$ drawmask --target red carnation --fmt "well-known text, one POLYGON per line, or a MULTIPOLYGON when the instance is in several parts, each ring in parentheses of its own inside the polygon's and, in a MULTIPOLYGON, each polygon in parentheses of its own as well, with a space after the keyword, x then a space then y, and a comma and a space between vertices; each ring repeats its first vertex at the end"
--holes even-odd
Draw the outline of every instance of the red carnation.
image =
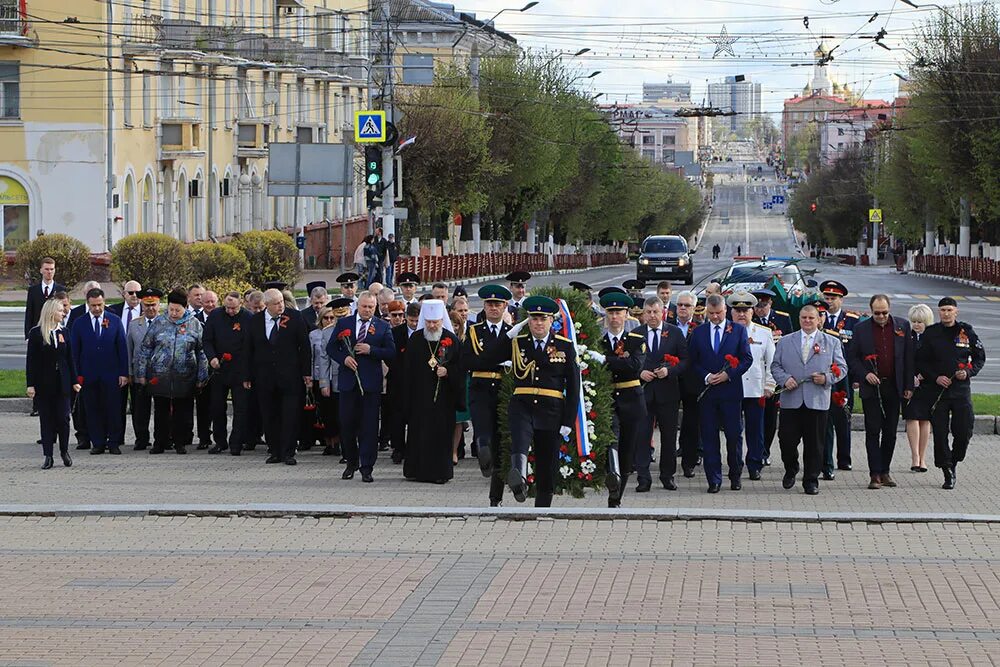
POLYGON ((584 477, 584 473, 582 472, 578 472, 577 475, 579 479, 583 479, 584 477))
POLYGON ((593 461, 596 460, 596 454, 592 452, 585 458, 588 458, 593 461))
POLYGON ((739 365, 739 359, 732 355, 725 355, 725 360, 727 361, 731 368, 737 368, 739 365))
POLYGON ((581 332, 578 337, 582 340, 584 340, 588 339, 588 338, 587 334, 581 332))
POLYGON ((231 353, 225 352, 227 353, 223 353, 222 357, 223 361, 227 361, 225 362, 231 361, 233 357, 231 353))
POLYGON ((673 367, 678 365, 680 360, 679 357, 674 356, 669 354, 664 354, 663 361, 673 367))
POLYGON ((448 338, 442 338, 440 342, 440 346, 445 348, 450 347, 453 343, 452 339, 448 338))
POLYGON ((325 424, 322 422, 318 422, 314 423, 314 428, 318 430, 326 429, 325 428, 325 424))
POLYGON ((834 363, 831 366, 831 372, 833 375, 840 376, 841 374, 841 370, 838 364, 834 363))
POLYGON ((845 407, 847 400, 847 393, 844 391, 838 391, 832 393, 831 397, 835 404, 839 407, 845 407))
POLYGON ((586 369, 582 369, 581 374, 581 375, 585 377, 589 375, 590 372, 589 369, 584 368, 586 369))
POLYGON ((534 475, 528 475, 527 479, 526 480, 528 484, 533 484, 535 480, 534 475))
POLYGON ((560 448, 560 452, 564 454, 567 454, 568 452, 568 447, 565 445, 561 445, 560 448))
POLYGON ((959 362, 958 367, 959 370, 965 370, 971 368, 971 364, 966 364, 962 362, 959 362))
POLYGON ((597 415, 596 411, 591 410, 588 414, 588 418, 592 420, 596 419, 597 415))
POLYGON ((83 385, 84 381, 84 376, 80 375, 81 376, 77 376, 77 384, 82 385, 83 385))
POLYGON ((574 312, 571 311, 570 314, 571 319, 574 319, 574 321, 576 317, 574 312))
POLYGON ((149 384, 156 386, 159 382, 159 378, 158 377, 154 377, 150 379, 149 384))
POLYGON ((757 399, 758 405, 762 408, 766 406, 766 398, 762 396, 757 399))
POLYGON ((592 481, 592 474, 587 473, 585 476, 586 481, 592 481))
POLYGON ((533 454, 529 454, 528 459, 528 461, 533 463, 535 461, 535 457, 533 454))
POLYGON ((345 339, 350 337, 351 333, 352 332, 348 329, 343 329, 338 335, 338 339, 345 339))
POLYGON ((879 355, 875 354, 871 354, 864 357, 864 360, 873 362, 877 361, 879 355))
POLYGON ((311 403, 304 406, 303 405, 303 409, 307 411, 314 411, 316 408, 315 404, 311 403))

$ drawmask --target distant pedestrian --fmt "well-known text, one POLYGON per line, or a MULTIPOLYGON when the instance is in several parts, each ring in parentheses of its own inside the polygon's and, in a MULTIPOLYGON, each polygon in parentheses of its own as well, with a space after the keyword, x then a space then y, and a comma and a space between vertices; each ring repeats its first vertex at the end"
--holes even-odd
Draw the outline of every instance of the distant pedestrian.
POLYGON ((68 332, 61 326, 64 315, 63 302, 52 299, 45 302, 39 315, 39 324, 29 330, 26 363, 27 396, 37 402, 44 459, 42 469, 53 468, 53 456, 54 442, 58 439, 61 458, 66 467, 73 465, 69 452, 69 426, 71 401, 80 389, 72 356, 68 332))
POLYGON ((385 278, 385 283, 386 287, 392 288, 395 276, 395 263, 398 259, 400 252, 399 246, 395 239, 395 235, 390 233, 387 238, 385 247, 386 255, 385 278))

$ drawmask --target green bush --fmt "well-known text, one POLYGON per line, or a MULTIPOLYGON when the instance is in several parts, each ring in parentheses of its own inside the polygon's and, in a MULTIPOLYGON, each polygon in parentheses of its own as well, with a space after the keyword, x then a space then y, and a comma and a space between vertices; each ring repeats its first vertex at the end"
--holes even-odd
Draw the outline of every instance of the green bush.
POLYGON ((236 281, 244 281, 249 270, 249 264, 246 257, 240 249, 230 244, 207 242, 197 242, 185 247, 185 251, 192 281, 205 282, 218 278, 230 279, 236 281))
POLYGON ((39 268, 41 259, 48 256, 56 260, 56 281, 70 289, 87 278, 91 270, 91 254, 89 249, 84 243, 70 236, 61 234, 47 234, 21 244, 17 250, 15 266, 15 275, 24 277, 25 281, 30 284, 40 279, 39 268))
POLYGON ((202 281, 202 283, 206 289, 215 292, 219 298, 219 306, 222 307, 222 301, 227 293, 231 291, 235 291, 243 295, 249 290, 255 289, 253 285, 243 280, 238 280, 233 278, 217 277, 202 281))
POLYGON ((283 281, 293 286, 299 274, 298 259, 298 249, 289 235, 276 230, 257 230, 235 235, 229 243, 242 251, 249 264, 249 270, 246 280, 259 289, 267 281, 283 281))
POLYGON ((190 275, 184 244, 173 237, 158 233, 149 232, 129 235, 117 242, 112 250, 111 267, 112 279, 120 284, 134 279, 144 287, 154 287, 167 292, 174 287, 187 285, 190 275))

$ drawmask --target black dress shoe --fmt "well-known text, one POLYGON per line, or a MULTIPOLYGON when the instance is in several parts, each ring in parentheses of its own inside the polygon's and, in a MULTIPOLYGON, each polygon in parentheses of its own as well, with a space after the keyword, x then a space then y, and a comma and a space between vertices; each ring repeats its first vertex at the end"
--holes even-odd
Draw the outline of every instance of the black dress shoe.
POLYGON ((300 443, 298 447, 299 452, 300 451, 310 451, 313 445, 310 443, 300 443))
POLYGON ((93 455, 101 455, 105 453, 105 448, 101 447, 96 447, 91 449, 90 454, 93 455))
POLYGON ((742 485, 740 479, 736 479, 731 481, 731 490, 735 491, 739 491, 742 489, 742 485))
POLYGON ((608 508, 619 508, 620 506, 620 500, 609 498, 607 502, 608 504, 608 508))
POLYGON ((719 493, 722 484, 712 483, 709 484, 707 492, 711 494, 719 493))
MULTIPOLYGON (((605 479, 606 487, 610 494, 613 494, 619 491, 621 484, 621 479, 619 475, 613 472, 608 472, 605 479)), ((489 476, 488 472, 484 472, 484 476, 489 476)))
POLYGON ((175 452, 180 455, 186 455, 187 451, 185 445, 175 445, 174 448, 175 452))
POLYGON ((829 472, 823 472, 822 475, 822 479, 825 481, 833 481, 835 478, 835 474, 831 471, 829 472))
POLYGON ((837 465, 838 470, 847 471, 851 471, 852 469, 852 465, 850 464, 838 464, 838 467, 837 465))
POLYGON ((64 466, 65 467, 71 467, 73 462, 68 452, 61 452, 61 456, 64 466))
POLYGON ((298 464, 294 457, 289 457, 284 460, 285 465, 293 466, 298 464))
POLYGON ((283 458, 279 456, 275 455, 270 455, 266 460, 266 464, 275 464, 283 462, 283 458))
POLYGON ((29 416, 33 417, 37 417, 39 414, 37 410, 32 409, 32 410, 29 415, 29 416))
POLYGON ((142 444, 135 444, 133 448, 134 451, 140 451, 148 449, 148 445, 142 444))
POLYGON ((682 467, 683 475, 686 478, 692 478, 695 476, 693 468, 689 467, 682 467))
POLYGON ((149 451, 150 456, 151 455, 155 455, 164 453, 165 449, 163 447, 159 447, 154 445, 149 451))
POLYGON ((783 488, 787 490, 792 488, 795 484, 797 472, 787 473, 783 476, 782 483, 783 488))
POLYGON ((36 440, 36 444, 40 445, 43 444, 41 439, 37 439, 39 440, 36 440))
POLYGON ((402 464, 404 458, 401 452, 397 451, 394 451, 391 456, 392 464, 398 465, 402 464))
POLYGON ((54 464, 52 456, 45 456, 44 461, 42 467, 43 470, 47 470, 52 468, 54 464))
POLYGON ((212 447, 212 448, 208 450, 208 454, 220 454, 228 448, 221 446, 217 445, 212 447))
POLYGON ((342 474, 342 480, 348 480, 353 479, 354 475, 357 469, 349 465, 342 474))
POLYGON ((240 449, 236 449, 234 450, 230 450, 230 454, 233 456, 241 456, 242 450, 240 449))
MULTIPOLYGON (((492 465, 493 465, 491 449, 488 447, 476 447, 477 451, 476 455, 478 460, 481 473, 484 477, 490 477, 492 473, 492 465)), ((392 458, 395 463, 398 455, 401 462, 402 458, 398 452, 394 451, 392 457, 392 458)))
POLYGON ((749 474, 749 479, 753 481, 757 481, 761 480, 761 472, 759 471, 751 471, 749 474))
MULTIPOLYGON (((378 446, 378 451, 382 452, 383 451, 387 451, 389 448, 389 444, 387 443, 380 443, 378 446)), ((459 458, 464 458, 464 456, 463 456, 459 458)))
POLYGON ((509 472, 507 482, 517 502, 522 503, 526 500, 526 483, 519 470, 512 468, 509 472))
POLYGON ((949 467, 942 468, 944 476, 944 482, 942 486, 942 489, 950 490, 955 488, 956 479, 955 474, 953 468, 949 467))
POLYGON ((209 444, 200 441, 196 448, 198 450, 204 450, 209 448, 209 444))
POLYGON ((501 505, 501 501, 490 500, 490 507, 500 507, 501 505))
POLYGON ((367 483, 373 483, 374 480, 371 472, 362 472, 362 482, 367 483))
POLYGON ((122 453, 119 447, 114 447, 109 449, 109 453, 112 455, 121 455, 122 453))
POLYGON ((331 456, 335 454, 334 450, 332 446, 326 446, 320 455, 325 456, 331 456))
POLYGON ((808 495, 818 495, 819 491, 818 485, 814 484, 804 487, 804 493, 808 495))
POLYGON ((651 488, 651 481, 644 480, 639 482, 635 490, 638 493, 642 493, 649 492, 651 488))
POLYGON ((765 467, 769 467, 771 464, 771 462, 769 458, 764 458, 763 461, 763 466, 765 467))
POLYGON ((76 446, 77 451, 78 450, 87 450, 91 449, 91 444, 89 443, 81 443, 76 446))
POLYGON ((661 480, 663 485, 664 489, 668 490, 673 491, 677 490, 677 486, 674 480, 673 476, 668 477, 668 478, 661 480))

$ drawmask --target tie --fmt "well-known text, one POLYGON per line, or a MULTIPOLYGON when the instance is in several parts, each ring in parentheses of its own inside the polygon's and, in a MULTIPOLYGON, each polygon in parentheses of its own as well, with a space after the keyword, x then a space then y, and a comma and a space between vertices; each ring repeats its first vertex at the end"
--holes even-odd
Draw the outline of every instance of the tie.
POLYGON ((617 336, 612 336, 612 350, 616 349, 618 344, 618 340, 619 340, 617 336))
POLYGON ((803 342, 801 354, 802 356, 802 362, 806 363, 808 356, 810 335, 803 334, 803 342))
POLYGON ((269 342, 274 342, 276 338, 278 327, 278 317, 273 317, 272 320, 272 326, 271 331, 268 337, 269 342))
POLYGON ((491 333, 494 338, 497 338, 498 334, 496 325, 491 325, 490 328, 491 333))
POLYGON ((718 352, 720 345, 721 338, 720 333, 720 326, 717 324, 714 328, 714 340, 713 344, 714 348, 714 352, 718 352))
POLYGON ((47 299, 49 295, 49 287, 47 286, 43 286, 43 295, 44 299, 47 299))
POLYGON ((652 340, 650 346, 650 351, 652 355, 656 355, 658 351, 658 341, 660 336, 659 329, 652 329, 652 335, 653 333, 652 340))
POLYGON ((361 328, 357 337, 357 342, 360 343, 364 342, 367 336, 368 330, 368 320, 361 320, 361 328))
POLYGON ((94 319, 94 328, 95 336, 99 338, 100 338, 100 330, 101 328, 100 323, 100 319, 96 317, 94 319))
POLYGON ((541 352, 543 348, 544 341, 542 340, 537 339, 535 340, 536 350, 537 352, 541 352))
POLYGON ((128 327, 130 323, 133 316, 132 309, 129 309, 127 312, 125 324, 126 332, 128 329, 128 327))

